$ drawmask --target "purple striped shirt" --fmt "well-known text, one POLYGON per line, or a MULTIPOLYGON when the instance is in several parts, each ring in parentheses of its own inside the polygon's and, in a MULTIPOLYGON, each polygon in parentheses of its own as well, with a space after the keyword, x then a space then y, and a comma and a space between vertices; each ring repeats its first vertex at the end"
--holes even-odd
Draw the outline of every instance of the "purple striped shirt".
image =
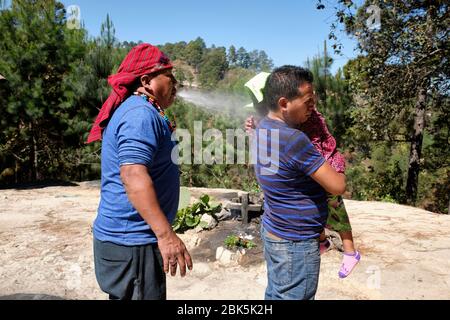
POLYGON ((294 241, 317 238, 324 228, 328 214, 325 190, 309 176, 325 163, 324 157, 316 150, 310 140, 302 131, 289 127, 286 123, 265 117, 259 124, 255 132, 257 145, 256 153, 257 159, 255 170, 258 182, 264 192, 265 202, 263 221, 264 227, 271 233, 281 238, 294 241), (278 139, 275 138, 278 132, 278 139))

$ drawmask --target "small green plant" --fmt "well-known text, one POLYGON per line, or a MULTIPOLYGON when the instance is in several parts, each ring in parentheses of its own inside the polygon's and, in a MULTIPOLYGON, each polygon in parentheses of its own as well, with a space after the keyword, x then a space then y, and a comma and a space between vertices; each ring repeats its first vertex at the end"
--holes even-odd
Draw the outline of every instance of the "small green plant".
POLYGON ((246 239, 242 238, 244 237, 234 235, 230 235, 224 240, 224 244, 225 244, 227 248, 232 249, 238 247, 236 248, 241 248, 250 249, 256 247, 256 245, 253 241, 246 239))
POLYGON ((389 194, 386 195, 380 198, 380 201, 385 202, 392 203, 396 203, 397 201, 389 194))
POLYGON ((177 214, 173 224, 173 228, 175 232, 181 233, 189 229, 196 228, 199 224, 202 228, 206 228, 206 223, 203 223, 200 221, 203 214, 207 214, 211 215, 214 219, 218 220, 215 214, 221 210, 221 204, 212 207, 209 202, 211 198, 207 195, 202 195, 199 200, 190 206, 188 206, 177 211, 177 214))

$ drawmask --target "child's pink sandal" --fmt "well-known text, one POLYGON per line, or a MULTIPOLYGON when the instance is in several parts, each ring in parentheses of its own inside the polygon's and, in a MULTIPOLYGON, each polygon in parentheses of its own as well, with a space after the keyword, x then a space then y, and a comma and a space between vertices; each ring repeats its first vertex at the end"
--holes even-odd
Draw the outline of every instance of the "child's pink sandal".
POLYGON ((356 265, 357 265, 361 258, 360 254, 357 250, 354 254, 348 254, 344 253, 344 255, 341 267, 339 272, 339 276, 340 278, 344 278, 348 276, 352 271, 356 265))

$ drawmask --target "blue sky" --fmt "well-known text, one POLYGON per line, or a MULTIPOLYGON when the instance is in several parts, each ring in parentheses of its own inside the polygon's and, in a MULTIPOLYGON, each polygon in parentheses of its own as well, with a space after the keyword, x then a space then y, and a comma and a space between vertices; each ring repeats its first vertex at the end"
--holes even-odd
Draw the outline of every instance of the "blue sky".
MULTIPOLYGON (((315 0, 229 0, 225 1, 203 0, 172 0, 168 1, 136 0, 121 1, 117 0, 62 0, 66 6, 77 5, 81 10, 81 19, 91 36, 99 36, 101 24, 109 13, 116 30, 116 37, 121 41, 142 41, 154 44, 163 44, 168 42, 189 41, 199 37, 203 38, 208 46, 214 45, 228 47, 233 44, 237 49, 241 46, 248 50, 264 50, 277 66, 288 64, 302 65, 308 57, 312 57, 322 50, 324 41, 327 37, 334 18, 332 8, 334 1, 330 0, 324 1, 329 9, 317 11, 315 0)), ((355 56, 355 42, 343 34, 339 34, 344 47, 342 56, 333 55, 335 59, 332 71, 344 65, 348 59, 355 56)), ((331 47, 329 42, 329 52, 332 52, 331 47)))

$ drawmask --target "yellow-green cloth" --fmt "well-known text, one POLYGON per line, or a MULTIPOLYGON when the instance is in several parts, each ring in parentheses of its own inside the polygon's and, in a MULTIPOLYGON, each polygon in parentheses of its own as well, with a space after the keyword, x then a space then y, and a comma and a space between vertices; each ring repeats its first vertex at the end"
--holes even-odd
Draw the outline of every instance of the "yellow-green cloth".
POLYGON ((249 88, 249 89, 252 93, 256 99, 259 104, 263 99, 263 90, 265 86, 267 79, 270 74, 270 73, 265 72, 261 72, 255 76, 245 83, 245 87, 249 88))

